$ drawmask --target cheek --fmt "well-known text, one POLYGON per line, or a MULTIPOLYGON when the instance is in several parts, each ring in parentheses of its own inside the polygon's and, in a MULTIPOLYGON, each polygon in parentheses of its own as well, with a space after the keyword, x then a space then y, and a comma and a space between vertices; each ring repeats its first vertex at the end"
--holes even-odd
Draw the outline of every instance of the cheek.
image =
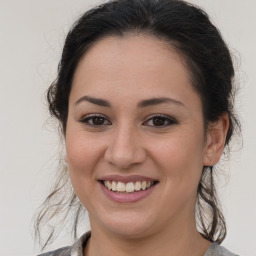
POLYGON ((67 157, 69 165, 75 169, 77 171, 81 171, 84 173, 90 172, 91 168, 95 163, 100 156, 102 150, 99 144, 95 143, 95 139, 88 137, 90 136, 85 137, 82 133, 81 136, 77 131, 76 133, 68 134, 67 132, 66 143, 66 147, 67 157))
POLYGON ((66 144, 67 160, 69 167, 69 172, 71 181, 75 191, 85 207, 90 207, 86 204, 88 204, 88 198, 92 192, 94 193, 96 178, 96 172, 99 159, 100 159, 102 150, 99 144, 94 142, 96 140, 86 136, 78 132, 76 132, 71 134, 67 133, 66 140, 66 144))
POLYGON ((185 134, 174 136, 154 144, 151 151, 155 161, 163 172, 166 182, 169 183, 170 187, 174 187, 186 191, 190 188, 189 191, 194 190, 197 186, 200 179, 203 166, 203 141, 201 137, 196 134, 190 137, 185 134))
POLYGON ((164 138, 161 141, 157 140, 152 143, 153 147, 152 148, 152 152, 154 152, 155 158, 159 163, 163 163, 165 165, 178 165, 176 166, 185 165, 191 163, 191 168, 197 163, 202 164, 203 154, 203 146, 202 148, 203 143, 202 136, 198 136, 194 132, 193 136, 189 136, 185 132, 184 134, 176 135, 164 138))
POLYGON ((98 162, 101 156, 101 148, 98 143, 95 143, 95 139, 85 136, 84 133, 75 132, 71 134, 67 132, 66 139, 66 146, 67 160, 69 168, 70 179, 74 189, 78 197, 86 209, 91 209, 93 202, 89 199, 96 194, 95 185, 97 181, 96 177, 96 173, 98 162))

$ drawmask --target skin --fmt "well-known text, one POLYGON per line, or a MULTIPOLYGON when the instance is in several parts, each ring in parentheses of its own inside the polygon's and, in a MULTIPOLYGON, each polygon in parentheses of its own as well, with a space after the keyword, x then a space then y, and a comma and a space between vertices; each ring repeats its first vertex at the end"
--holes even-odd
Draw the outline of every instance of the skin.
POLYGON ((73 186, 80 200, 88 211, 91 225, 92 235, 85 250, 84 256, 107 255, 155 255, 204 255, 210 243, 202 238, 196 229, 194 212, 197 188, 199 183, 203 166, 212 165, 218 162, 223 149, 229 120, 225 114, 218 122, 210 125, 208 131, 204 130, 201 99, 192 86, 189 73, 181 57, 168 43, 147 35, 128 35, 123 38, 112 36, 101 39, 83 56, 76 70, 69 99, 69 109, 66 133, 66 160, 69 166, 70 175, 73 186), (98 180, 102 176, 111 174, 126 175, 142 175, 160 181, 149 196, 137 202, 129 203, 117 203, 107 198, 101 190, 98 180), (139 101, 155 98, 169 97, 175 101, 151 105, 144 107, 138 107, 139 101), (110 107, 102 106, 80 99, 85 96, 103 99, 111 103, 110 107), (102 117, 98 123, 93 119, 85 121, 89 114, 96 114, 102 117), (160 113, 168 118, 160 119, 160 124, 152 117, 160 113))

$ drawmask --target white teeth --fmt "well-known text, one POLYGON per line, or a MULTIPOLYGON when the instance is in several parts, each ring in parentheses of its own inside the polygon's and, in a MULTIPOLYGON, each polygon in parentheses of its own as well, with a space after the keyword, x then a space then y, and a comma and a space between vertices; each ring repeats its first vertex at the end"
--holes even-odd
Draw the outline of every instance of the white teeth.
POLYGON ((120 192, 125 192, 126 191, 126 187, 125 183, 121 182, 118 182, 117 185, 117 191, 120 192))
POLYGON ((135 181, 135 190, 137 191, 141 190, 141 182, 137 181, 136 183, 135 181))
POLYGON ((147 182, 145 181, 143 181, 142 184, 142 190, 146 190, 147 186, 147 182))
POLYGON ((118 182, 114 181, 112 181, 106 180, 108 181, 104 181, 104 185, 110 190, 114 191, 121 192, 131 193, 136 191, 145 190, 149 188, 153 185, 153 182, 149 181, 144 181, 140 182, 140 181, 124 183, 119 181, 118 182))
POLYGON ((126 184, 126 192, 134 192, 134 183, 132 182, 130 182, 126 184))
POLYGON ((117 185, 116 181, 112 181, 112 191, 117 191, 117 185))
POLYGON ((109 181, 107 181, 107 186, 110 191, 112 188, 112 183, 109 181))

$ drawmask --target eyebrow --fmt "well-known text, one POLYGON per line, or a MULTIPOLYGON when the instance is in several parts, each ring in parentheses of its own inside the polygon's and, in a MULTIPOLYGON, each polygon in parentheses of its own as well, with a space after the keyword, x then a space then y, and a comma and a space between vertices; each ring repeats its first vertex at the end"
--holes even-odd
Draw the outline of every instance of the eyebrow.
POLYGON ((153 105, 156 105, 166 103, 170 103, 177 104, 183 106, 185 105, 181 102, 177 100, 170 98, 165 97, 161 97, 159 98, 154 98, 143 100, 142 101, 138 103, 138 108, 141 108, 153 105))
POLYGON ((106 107, 111 107, 111 104, 107 101, 103 99, 91 97, 92 96, 84 96, 82 97, 75 102, 74 106, 76 106, 82 102, 85 101, 101 106, 106 107))
MULTIPOLYGON (((166 103, 171 103, 183 106, 185 105, 181 102, 177 100, 170 98, 164 97, 160 97, 158 98, 152 98, 140 101, 137 106, 138 108, 142 108, 150 106, 155 105, 166 103)), ((87 95, 82 97, 75 102, 74 106, 76 106, 82 102, 84 101, 89 102, 93 104, 105 107, 111 107, 111 103, 109 101, 99 98, 88 96, 87 95)))

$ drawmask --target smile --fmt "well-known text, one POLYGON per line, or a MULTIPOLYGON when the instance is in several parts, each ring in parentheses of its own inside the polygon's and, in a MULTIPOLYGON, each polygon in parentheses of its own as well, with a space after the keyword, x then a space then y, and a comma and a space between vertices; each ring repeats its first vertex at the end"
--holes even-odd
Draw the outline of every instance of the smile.
POLYGON ((152 186, 156 184, 156 181, 138 181, 125 183, 120 181, 102 180, 101 183, 109 190, 114 192, 125 193, 131 193, 149 189, 152 186))
POLYGON ((119 175, 109 175, 98 178, 98 181, 100 185, 101 190, 106 197, 112 201, 119 203, 133 203, 141 200, 148 197, 152 192, 156 190, 156 187, 158 187, 159 181, 153 178, 144 176, 136 175, 123 176, 119 175))

